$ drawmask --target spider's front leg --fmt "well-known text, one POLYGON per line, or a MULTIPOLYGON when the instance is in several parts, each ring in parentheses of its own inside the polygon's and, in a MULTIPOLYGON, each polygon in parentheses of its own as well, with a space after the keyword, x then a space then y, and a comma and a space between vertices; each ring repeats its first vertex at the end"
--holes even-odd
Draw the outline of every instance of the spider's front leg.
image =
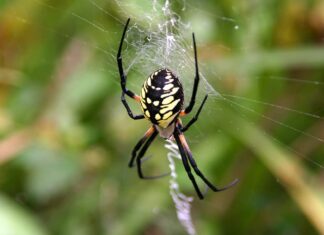
POLYGON ((191 111, 194 106, 197 92, 198 88, 199 81, 200 79, 199 72, 197 51, 195 37, 194 33, 192 33, 193 43, 194 50, 195 66, 195 76, 193 88, 192 95, 189 104, 180 114, 182 116, 183 116, 191 112, 191 111))
POLYGON ((127 111, 129 116, 133 119, 136 120, 145 118, 144 117, 144 115, 133 115, 133 113, 130 108, 126 100, 125 95, 126 94, 133 99, 138 102, 140 102, 140 97, 130 90, 129 91, 126 87, 126 83, 127 77, 124 71, 123 67, 121 51, 122 51, 123 44, 126 33, 130 20, 130 18, 129 17, 125 25, 120 43, 117 55, 117 63, 119 71, 119 73, 121 81, 121 85, 122 91, 121 100, 127 111))
POLYGON ((123 68, 122 55, 121 55, 123 44, 128 26, 130 21, 130 19, 129 17, 125 25, 121 39, 119 46, 119 48, 117 54, 117 63, 119 71, 119 73, 121 81, 121 85, 122 91, 130 97, 138 101, 140 101, 140 97, 133 92, 127 89, 126 86, 127 75, 125 73, 123 68))
POLYGON ((144 115, 142 114, 138 115, 134 115, 128 104, 126 100, 125 94, 126 93, 122 92, 121 99, 122 102, 127 111, 128 115, 133 119, 136 120, 145 118, 144 117, 144 115))
MULTIPOLYGON (((188 106, 180 112, 180 117, 182 117, 190 113, 194 106, 196 99, 197 92, 200 78, 199 73, 198 60, 196 44, 195 37, 194 33, 192 34, 193 42, 194 53, 195 63, 195 77, 193 87, 192 95, 188 106)), ((182 129, 183 132, 187 130, 195 121, 197 121, 199 114, 206 101, 208 97, 208 95, 206 95, 202 103, 199 108, 197 113, 187 125, 183 128, 182 129)))

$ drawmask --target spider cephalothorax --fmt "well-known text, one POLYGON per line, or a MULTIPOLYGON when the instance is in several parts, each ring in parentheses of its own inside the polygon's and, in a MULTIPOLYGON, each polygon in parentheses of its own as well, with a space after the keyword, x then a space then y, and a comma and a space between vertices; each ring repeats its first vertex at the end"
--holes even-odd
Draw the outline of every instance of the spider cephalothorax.
POLYGON ((197 114, 183 127, 179 118, 190 113, 195 103, 199 80, 199 76, 196 45, 194 33, 193 36, 193 42, 195 61, 195 76, 192 95, 189 103, 187 107, 183 109, 184 99, 183 89, 179 79, 168 69, 164 68, 156 71, 151 74, 144 83, 141 92, 141 97, 126 88, 126 74, 124 73, 121 53, 124 39, 130 19, 128 19, 125 26, 120 43, 117 55, 117 61, 121 82, 122 94, 121 99, 130 117, 134 120, 146 118, 153 124, 136 145, 133 150, 131 159, 129 163, 130 168, 134 166, 134 161, 136 161, 137 170, 140 178, 153 178, 144 176, 141 167, 142 159, 150 145, 158 134, 164 138, 174 138, 177 143, 184 167, 199 197, 203 200, 203 195, 200 190, 191 171, 191 167, 199 177, 203 180, 206 185, 214 191, 222 191, 234 185, 238 181, 236 180, 224 188, 218 188, 208 181, 198 168, 183 134, 193 123, 197 121, 199 114, 207 99, 207 94, 197 111, 197 114), (143 113, 139 115, 134 115, 125 98, 125 94, 140 103, 143 113))

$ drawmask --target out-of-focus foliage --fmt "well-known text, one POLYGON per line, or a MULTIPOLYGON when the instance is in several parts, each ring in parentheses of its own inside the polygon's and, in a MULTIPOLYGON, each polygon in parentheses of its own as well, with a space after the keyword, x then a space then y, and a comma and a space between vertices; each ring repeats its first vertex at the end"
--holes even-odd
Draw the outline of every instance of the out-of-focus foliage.
MULTIPOLYGON (((144 121, 131 121, 120 101, 120 90, 115 55, 123 25, 129 11, 136 15, 136 9, 120 8, 117 1, 84 0, 80 1, 15 0, 0 2, 0 235, 57 234, 61 235, 120 234, 186 234, 178 222, 169 191, 167 178, 155 181, 141 181, 127 165, 132 148, 150 124, 144 121)), ((174 9, 186 22, 190 22, 198 37, 199 62, 205 65, 205 75, 212 86, 220 90, 238 105, 212 99, 196 127, 186 134, 201 170, 216 184, 224 184, 237 176, 241 182, 231 190, 220 193, 209 192, 204 201, 195 200, 193 204, 193 217, 199 234, 311 234, 324 233, 323 215, 323 143, 324 83, 324 5, 322 1, 294 1, 290 0, 244 1, 209 0, 200 2, 186 1, 174 3, 174 9), (207 72, 217 70, 217 75, 207 72)), ((155 155, 143 168, 155 175, 167 170, 166 150, 162 147, 164 141, 158 140, 150 151, 155 155)), ((193 188, 179 161, 179 183, 188 195, 194 195, 193 188)))

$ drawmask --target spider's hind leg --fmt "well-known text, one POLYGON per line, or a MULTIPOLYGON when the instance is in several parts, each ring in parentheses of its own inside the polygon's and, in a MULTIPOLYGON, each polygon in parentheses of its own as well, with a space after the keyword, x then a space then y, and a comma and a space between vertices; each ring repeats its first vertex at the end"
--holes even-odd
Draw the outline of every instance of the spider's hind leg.
POLYGON ((236 178, 233 182, 226 186, 222 188, 215 187, 202 173, 199 169, 193 157, 185 138, 179 127, 176 127, 174 134, 174 136, 177 142, 184 166, 187 172, 189 177, 192 182, 197 193, 201 200, 202 198, 203 200, 203 196, 200 191, 194 178, 191 173, 191 170, 188 163, 188 159, 191 166, 194 170, 197 175, 203 180, 206 185, 214 191, 217 192, 225 190, 235 185, 238 181, 236 178))
POLYGON ((136 163, 138 174, 141 179, 155 179, 163 177, 168 175, 171 173, 165 173, 161 175, 155 176, 144 176, 143 173, 142 168, 142 164, 144 160, 144 156, 147 150, 151 144, 154 140, 158 133, 154 126, 152 126, 137 143, 132 152, 132 157, 129 163, 129 167, 133 167, 134 165, 134 161, 136 161, 136 163), (138 150, 140 150, 138 154, 137 153, 138 150))
POLYGON ((180 131, 176 126, 174 133, 174 137, 177 143, 181 157, 183 164, 188 175, 194 187, 196 192, 200 199, 203 199, 204 197, 199 188, 193 175, 191 171, 190 164, 189 166, 188 160, 186 156, 186 152, 183 145, 182 145, 180 137, 180 131))
MULTIPOLYGON (((138 142, 135 146, 133 150, 132 151, 132 156, 130 160, 128 165, 129 167, 133 167, 134 165, 134 161, 137 155, 137 152, 148 139, 152 137, 152 135, 155 135, 153 138, 155 138, 156 134, 158 134, 155 132, 157 132, 154 126, 153 126, 149 128, 144 135, 138 142)), ((146 148, 147 149, 149 146, 146 147, 146 148)), ((153 141, 152 139, 151 143, 153 141)))
POLYGON ((185 151, 187 154, 190 164, 193 168, 195 172, 206 184, 206 185, 214 191, 217 192, 223 191, 235 185, 238 181, 238 179, 233 180, 232 182, 224 187, 220 188, 216 187, 202 174, 197 165, 187 144, 183 134, 181 136, 180 134, 180 139, 183 139, 183 141, 186 145, 185 146, 185 151))

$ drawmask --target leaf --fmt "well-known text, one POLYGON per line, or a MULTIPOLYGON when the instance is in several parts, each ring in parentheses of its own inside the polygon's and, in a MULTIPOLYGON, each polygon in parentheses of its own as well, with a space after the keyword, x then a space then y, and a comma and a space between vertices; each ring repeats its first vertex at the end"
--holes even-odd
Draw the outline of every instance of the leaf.
POLYGON ((0 193, 0 235, 44 235, 48 234, 41 225, 34 215, 28 212, 16 203, 0 193))

